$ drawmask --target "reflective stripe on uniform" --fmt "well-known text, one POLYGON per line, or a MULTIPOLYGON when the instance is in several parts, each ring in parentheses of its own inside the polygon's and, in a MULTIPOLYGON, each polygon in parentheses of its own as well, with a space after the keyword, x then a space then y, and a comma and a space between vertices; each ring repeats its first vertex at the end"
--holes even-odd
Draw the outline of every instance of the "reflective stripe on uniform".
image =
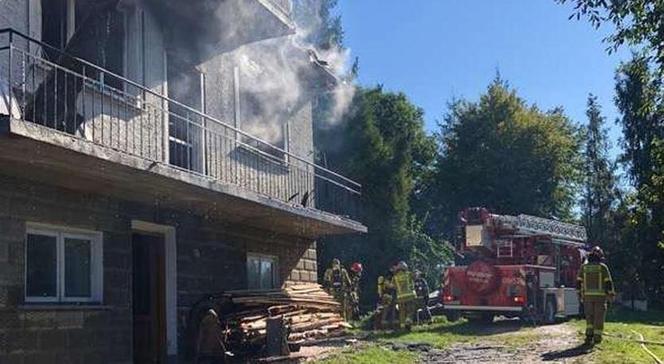
POLYGON ((604 296, 605 293, 602 286, 603 281, 602 266, 595 264, 589 264, 582 266, 583 276, 583 291, 584 295, 591 296, 604 296), (595 284, 597 285, 593 287, 589 286, 595 284))

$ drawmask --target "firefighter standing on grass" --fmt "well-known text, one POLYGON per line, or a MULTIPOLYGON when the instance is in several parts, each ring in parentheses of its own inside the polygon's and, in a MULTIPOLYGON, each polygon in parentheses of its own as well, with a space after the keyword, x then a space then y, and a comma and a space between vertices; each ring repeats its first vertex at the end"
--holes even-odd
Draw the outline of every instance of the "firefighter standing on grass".
POLYGON ((395 288, 393 282, 393 269, 390 269, 387 275, 378 277, 377 287, 378 299, 379 301, 377 309, 375 327, 377 329, 387 329, 391 328, 395 313, 395 301, 394 303, 395 288))
POLYGON ((607 304, 613 299, 615 295, 613 283, 610 272, 607 266, 602 262, 604 255, 602 249, 598 246, 593 247, 588 256, 588 261, 580 268, 577 280, 577 287, 580 301, 583 303, 586 320, 586 333, 585 344, 590 345, 601 343, 607 304))
POLYGON ((359 305, 360 297, 359 286, 363 271, 363 266, 360 262, 356 262, 351 265, 350 272, 351 270, 350 278, 351 286, 350 284, 349 297, 350 307, 348 308, 349 316, 350 317, 355 320, 358 320, 360 315, 359 305))
POLYGON ((416 296, 413 277, 412 273, 408 269, 408 265, 402 261, 398 263, 396 271, 394 275, 393 280, 396 291, 396 298, 398 306, 399 316, 399 325, 400 329, 410 329, 412 322, 412 318, 414 314, 414 310, 416 303, 416 296))
POLYGON ((347 313, 349 305, 349 293, 351 282, 347 270, 342 267, 339 259, 336 258, 332 260, 332 266, 326 270, 324 274, 324 289, 335 298, 335 300, 342 304, 342 311, 344 315, 344 319, 349 319, 347 313))
POLYGON ((428 306, 430 289, 424 275, 421 271, 417 270, 414 273, 414 282, 415 290, 417 297, 418 305, 418 315, 417 319, 419 324, 420 320, 424 320, 427 322, 431 322, 432 318, 431 313, 428 306))

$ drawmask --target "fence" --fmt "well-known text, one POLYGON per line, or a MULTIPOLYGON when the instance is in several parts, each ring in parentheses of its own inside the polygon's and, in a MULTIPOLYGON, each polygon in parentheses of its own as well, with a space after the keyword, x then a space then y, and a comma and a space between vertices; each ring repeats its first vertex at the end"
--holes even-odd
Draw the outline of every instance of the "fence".
POLYGON ((358 219, 358 208, 361 186, 356 182, 250 135, 219 120, 114 73, 81 59, 64 53, 11 29, 0 30, 0 79, 7 85, 4 99, 14 119, 41 125, 59 133, 65 133, 95 144, 160 163, 224 183, 233 184, 287 203, 358 219), (47 48, 50 54, 57 54, 57 59, 48 60, 43 56, 47 48))

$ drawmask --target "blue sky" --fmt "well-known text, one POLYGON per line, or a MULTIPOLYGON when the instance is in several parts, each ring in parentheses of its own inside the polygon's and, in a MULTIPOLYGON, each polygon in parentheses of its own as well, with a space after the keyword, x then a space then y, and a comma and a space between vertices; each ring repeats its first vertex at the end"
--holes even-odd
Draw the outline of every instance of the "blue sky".
POLYGON ((620 61, 629 59, 629 50, 623 50, 613 55, 607 55, 602 39, 609 29, 594 30, 586 21, 567 20, 573 9, 548 0, 339 0, 339 8, 345 32, 345 43, 360 60, 360 83, 364 85, 383 84, 388 90, 403 91, 416 104, 424 109, 427 129, 432 131, 445 112, 447 102, 455 97, 476 100, 496 74, 496 69, 529 103, 535 103, 543 109, 562 106, 573 120, 579 123, 586 123, 585 106, 589 91, 598 96, 611 129, 610 134, 615 144, 620 133, 614 122, 617 115, 613 102, 615 70, 620 61))

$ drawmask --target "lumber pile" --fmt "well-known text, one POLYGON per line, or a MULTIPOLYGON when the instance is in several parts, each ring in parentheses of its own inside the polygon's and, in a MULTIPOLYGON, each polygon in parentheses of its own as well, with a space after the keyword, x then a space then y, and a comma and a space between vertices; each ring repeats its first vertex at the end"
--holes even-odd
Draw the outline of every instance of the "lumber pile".
POLYGON ((307 341, 343 335, 346 328, 352 327, 345 322, 341 314, 341 305, 336 301, 317 284, 302 284, 288 287, 282 290, 258 291, 227 291, 223 295, 226 300, 232 304, 232 310, 223 313, 221 319, 221 325, 227 329, 228 347, 253 347, 265 345, 266 337, 267 317, 282 316, 287 329, 289 342, 302 343, 307 341))

